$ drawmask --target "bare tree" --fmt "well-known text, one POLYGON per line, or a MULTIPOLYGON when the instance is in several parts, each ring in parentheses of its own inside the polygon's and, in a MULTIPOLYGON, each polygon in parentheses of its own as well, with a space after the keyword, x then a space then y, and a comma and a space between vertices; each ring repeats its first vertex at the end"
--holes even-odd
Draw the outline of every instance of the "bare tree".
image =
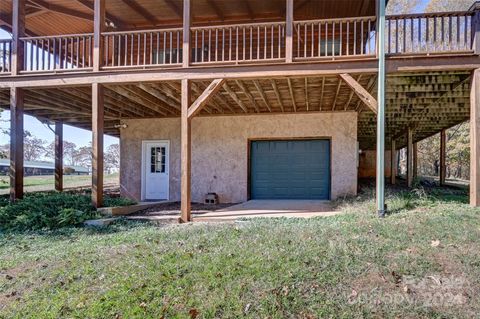
POLYGON ((29 131, 24 131, 24 161, 35 161, 39 160, 43 157, 47 150, 47 142, 44 140, 35 136, 29 131))
POLYGON ((387 14, 391 15, 394 14, 406 14, 415 12, 415 9, 419 7, 422 3, 424 1, 420 0, 393 0, 391 1, 390 1, 387 7, 387 14))
POLYGON ((120 145, 118 144, 111 144, 107 149, 105 153, 105 158, 104 160, 105 164, 105 168, 109 174, 110 173, 111 173, 119 170, 120 164, 120 145))

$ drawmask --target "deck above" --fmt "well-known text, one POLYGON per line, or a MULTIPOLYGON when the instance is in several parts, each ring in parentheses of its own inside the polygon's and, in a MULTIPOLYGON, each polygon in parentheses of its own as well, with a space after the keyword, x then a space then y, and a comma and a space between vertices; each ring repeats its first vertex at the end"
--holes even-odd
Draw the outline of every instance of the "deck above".
MULTIPOLYGON (((292 63, 314 63, 371 60, 377 57, 376 17, 372 16, 362 17, 293 21, 292 46, 286 45, 287 39, 286 21, 190 27, 190 61, 186 66, 183 62, 183 28, 152 29, 129 31, 102 32, 101 71, 122 72, 129 70, 196 68, 200 67, 225 66, 266 65, 292 63)), ((474 11, 407 15, 386 17, 386 53, 388 58, 401 57, 422 57, 474 55, 476 50, 474 11)), ((93 71, 93 33, 21 37, 25 51, 20 75, 44 75, 64 73, 88 73, 93 71)), ((0 76, 8 78, 11 74, 12 40, 0 40, 0 76)))

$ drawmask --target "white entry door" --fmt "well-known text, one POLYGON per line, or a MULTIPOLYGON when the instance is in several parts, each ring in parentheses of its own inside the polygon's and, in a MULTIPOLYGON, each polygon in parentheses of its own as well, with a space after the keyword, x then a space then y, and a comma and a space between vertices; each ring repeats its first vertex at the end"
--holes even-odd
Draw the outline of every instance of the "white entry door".
POLYGON ((144 181, 143 183, 144 187, 143 196, 145 200, 168 200, 169 196, 169 141, 156 142, 150 141, 145 141, 143 147, 143 163, 144 181))

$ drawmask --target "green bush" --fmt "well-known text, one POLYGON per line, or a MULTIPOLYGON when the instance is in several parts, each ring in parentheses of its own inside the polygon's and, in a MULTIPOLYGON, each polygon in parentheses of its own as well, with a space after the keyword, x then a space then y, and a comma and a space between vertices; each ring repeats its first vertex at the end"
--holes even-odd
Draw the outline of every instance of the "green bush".
MULTIPOLYGON (((53 229, 78 225, 86 220, 99 217, 97 211, 91 204, 91 197, 84 194, 82 195, 70 193, 63 193, 50 192, 46 193, 27 194, 24 199, 14 204, 10 204, 5 198, 0 199, 0 231, 25 231, 30 230, 53 229)), ((107 197, 105 200, 105 206, 124 206, 133 204, 133 201, 122 198, 111 198, 107 197)))

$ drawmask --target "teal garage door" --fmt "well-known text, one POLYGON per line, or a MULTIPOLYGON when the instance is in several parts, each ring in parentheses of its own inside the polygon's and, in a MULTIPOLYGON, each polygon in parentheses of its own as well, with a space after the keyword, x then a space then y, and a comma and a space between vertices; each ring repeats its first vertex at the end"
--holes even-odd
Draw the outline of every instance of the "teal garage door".
POLYGON ((330 140, 286 140, 284 141, 251 141, 251 175, 250 182, 252 199, 319 199, 326 200, 330 199, 330 140))

